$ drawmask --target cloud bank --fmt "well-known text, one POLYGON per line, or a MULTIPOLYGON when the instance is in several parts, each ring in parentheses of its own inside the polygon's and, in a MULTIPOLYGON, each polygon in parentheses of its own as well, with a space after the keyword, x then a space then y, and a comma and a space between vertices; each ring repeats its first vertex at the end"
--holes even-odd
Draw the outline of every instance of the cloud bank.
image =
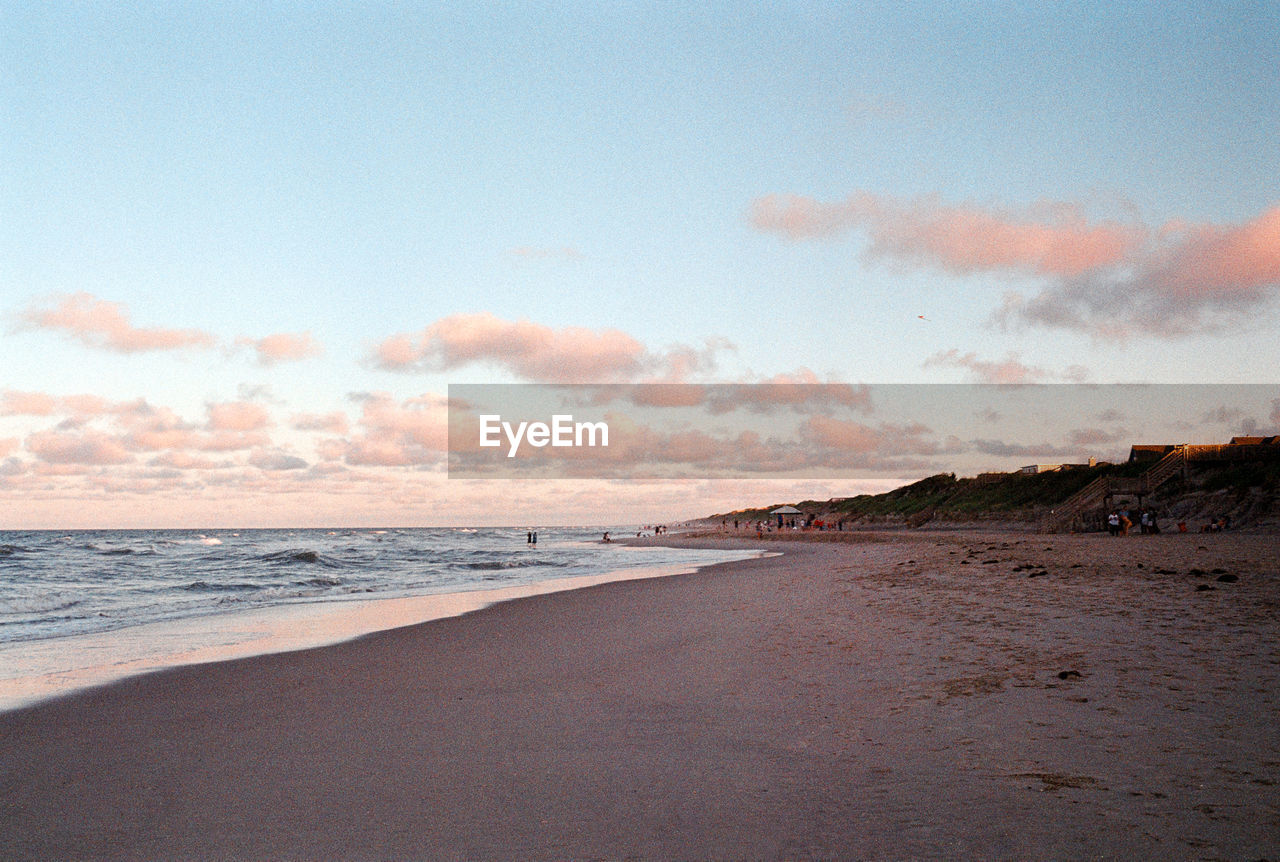
POLYGON ((1077 205, 1050 201, 1016 211, 968 204, 948 205, 933 197, 901 200, 862 191, 834 204, 799 195, 769 195, 752 202, 749 218, 755 229, 794 241, 830 239, 855 230, 868 238, 867 257, 939 269, 957 275, 1000 273, 1039 280, 1042 286, 1030 295, 1011 293, 993 317, 999 324, 1022 323, 1078 330, 1105 337, 1140 335, 1173 336, 1219 327, 1272 300, 1280 287, 1280 205, 1242 224, 1219 225, 1170 222, 1155 228, 1137 222, 1089 221, 1077 205))
MULTIPOLYGON (((91 348, 126 354, 150 352, 215 349, 219 344, 219 339, 205 330, 156 327, 137 327, 132 322, 129 310, 122 304, 101 299, 87 292, 56 294, 35 301, 17 316, 17 329, 22 330, 55 332, 91 348)), ((259 364, 266 366, 318 356, 322 351, 321 345, 308 333, 274 333, 258 338, 239 336, 225 348, 230 352, 236 348, 246 347, 253 351, 259 364)))
POLYGON ((961 354, 958 349, 953 348, 930 355, 923 364, 921 368, 948 367, 967 370, 974 382, 989 384, 1024 384, 1055 381, 1082 382, 1088 378, 1088 370, 1078 365, 1069 366, 1060 373, 1023 363, 1015 353, 1011 353, 1001 360, 984 360, 972 352, 961 354))
POLYGON ((593 330, 581 327, 554 328, 527 320, 507 321, 487 312, 454 315, 440 319, 418 333, 396 334, 375 346, 373 361, 380 368, 395 371, 448 371, 477 363, 503 368, 524 381, 552 383, 653 381, 680 382, 691 375, 714 370, 716 352, 732 347, 723 340, 711 339, 702 350, 680 344, 654 353, 629 334, 616 329, 593 330))
POLYGON ((21 315, 21 322, 27 328, 57 331, 88 346, 120 353, 129 353, 215 347, 216 340, 210 333, 195 329, 139 328, 131 323, 128 311, 120 304, 99 299, 88 293, 78 293, 47 298, 45 305, 35 304, 21 315))

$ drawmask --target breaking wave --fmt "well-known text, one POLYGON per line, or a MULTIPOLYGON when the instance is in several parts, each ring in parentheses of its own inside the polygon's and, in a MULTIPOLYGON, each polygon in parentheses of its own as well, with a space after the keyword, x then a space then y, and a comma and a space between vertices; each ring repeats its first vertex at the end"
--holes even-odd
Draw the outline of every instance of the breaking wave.
POLYGON ((327 556, 317 551, 308 549, 288 549, 263 555, 257 558, 264 562, 280 565, 296 564, 317 565, 336 569, 344 564, 336 558, 327 556))

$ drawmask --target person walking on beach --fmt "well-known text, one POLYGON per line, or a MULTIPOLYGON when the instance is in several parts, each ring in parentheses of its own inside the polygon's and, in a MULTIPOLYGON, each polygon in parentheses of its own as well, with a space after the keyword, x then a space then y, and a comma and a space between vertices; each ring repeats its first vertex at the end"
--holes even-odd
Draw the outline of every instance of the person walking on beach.
POLYGON ((1114 510, 1108 515, 1107 522, 1109 535, 1114 536, 1118 535, 1120 530, 1120 517, 1118 512, 1114 510))

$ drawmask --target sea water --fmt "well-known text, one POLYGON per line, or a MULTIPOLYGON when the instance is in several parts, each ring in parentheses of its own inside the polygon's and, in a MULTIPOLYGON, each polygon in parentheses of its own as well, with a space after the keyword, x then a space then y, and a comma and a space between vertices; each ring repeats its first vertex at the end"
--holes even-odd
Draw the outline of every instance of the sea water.
POLYGON ((473 610, 495 601, 616 579, 689 571, 704 565, 752 556, 751 552, 626 546, 600 543, 605 528, 537 528, 537 545, 529 542, 531 528, 144 530, 0 532, 0 708, 8 708, 132 674, 175 665, 320 645, 378 630, 473 610))

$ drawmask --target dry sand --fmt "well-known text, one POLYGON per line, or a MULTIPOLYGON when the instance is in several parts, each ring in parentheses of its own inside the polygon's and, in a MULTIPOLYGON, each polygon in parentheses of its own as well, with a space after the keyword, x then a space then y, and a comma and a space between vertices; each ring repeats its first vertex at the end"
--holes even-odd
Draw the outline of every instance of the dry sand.
POLYGON ((0 858, 311 859, 1101 858, 1240 859, 1280 856, 1280 542, 1274 535, 1044 536, 1008 533, 858 536, 856 541, 768 543, 785 556, 722 565, 688 576, 618 583, 524 600, 322 649, 170 670, 0 717, 0 858))

